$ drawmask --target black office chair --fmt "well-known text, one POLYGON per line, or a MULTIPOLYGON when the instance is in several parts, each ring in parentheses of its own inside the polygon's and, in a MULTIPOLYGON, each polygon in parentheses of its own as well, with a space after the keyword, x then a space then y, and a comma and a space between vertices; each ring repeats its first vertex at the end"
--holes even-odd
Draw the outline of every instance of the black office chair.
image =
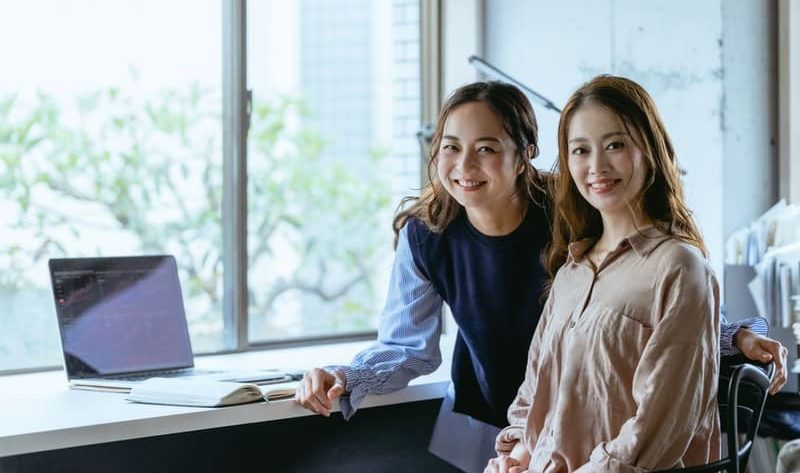
POLYGON ((762 368, 750 363, 744 363, 729 367, 730 373, 723 367, 720 376, 720 388, 724 386, 727 379, 727 391, 720 390, 718 399, 721 415, 722 430, 727 432, 727 456, 715 462, 703 465, 657 471, 653 473, 705 473, 726 471, 730 473, 744 473, 767 398, 769 385, 774 372, 774 365, 770 364, 762 368), (744 442, 740 442, 740 435, 745 432, 744 442))

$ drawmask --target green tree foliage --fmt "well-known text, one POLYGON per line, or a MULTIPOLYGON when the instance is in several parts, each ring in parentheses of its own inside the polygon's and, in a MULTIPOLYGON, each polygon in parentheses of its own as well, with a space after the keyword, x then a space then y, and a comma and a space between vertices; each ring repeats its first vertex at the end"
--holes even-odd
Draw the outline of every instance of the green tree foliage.
MULTIPOLYGON (((0 286, 6 290, 21 290, 35 283, 28 278, 30 268, 50 257, 110 254, 117 239, 130 240, 138 253, 175 253, 190 298, 205 301, 206 310, 193 330, 202 331, 221 323, 222 267, 221 203, 223 185, 220 100, 216 94, 196 84, 186 90, 166 90, 146 100, 112 87, 80 97, 75 107, 62 106, 44 93, 25 100, 14 95, 0 100, 0 194, 4 203, 6 238, 0 250, 3 261, 0 286)), ((249 135, 248 192, 248 254, 251 313, 267 320, 287 294, 324 302, 331 308, 320 329, 333 330, 367 325, 375 305, 375 292, 371 285, 376 264, 388 252, 389 191, 378 167, 385 152, 361 150, 348 166, 320 157, 326 141, 320 134, 301 126, 307 113, 301 100, 281 97, 254 104, 249 135)))

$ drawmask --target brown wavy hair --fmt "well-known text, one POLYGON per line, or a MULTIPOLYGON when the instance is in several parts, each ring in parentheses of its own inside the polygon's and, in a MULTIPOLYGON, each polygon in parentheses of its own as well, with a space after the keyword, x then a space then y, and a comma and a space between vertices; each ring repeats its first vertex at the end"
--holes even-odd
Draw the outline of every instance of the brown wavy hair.
POLYGON ((524 170, 517 178, 517 196, 526 198, 544 207, 545 186, 544 179, 530 161, 538 155, 538 127, 532 106, 526 96, 515 86, 497 81, 470 83, 453 91, 441 108, 428 154, 427 172, 429 181, 423 188, 420 196, 408 196, 402 199, 393 221, 393 228, 396 236, 410 217, 417 217, 433 232, 440 233, 463 211, 463 207, 449 194, 438 179, 436 170, 438 153, 446 121, 450 114, 459 106, 467 103, 482 102, 486 104, 495 112, 502 123, 505 131, 516 145, 516 156, 524 166, 524 170), (525 153, 529 146, 533 146, 534 152, 529 158, 525 153))
POLYGON ((587 104, 601 105, 619 116, 630 136, 642 152, 647 164, 646 176, 642 189, 629 204, 629 209, 640 208, 668 233, 697 247, 707 257, 706 247, 686 204, 673 146, 653 100, 643 87, 629 79, 608 75, 600 75, 581 86, 569 99, 561 114, 558 130, 558 173, 552 181, 551 192, 555 206, 552 241, 546 260, 547 269, 553 277, 559 267, 566 261, 569 243, 588 237, 599 237, 603 230, 600 213, 581 196, 570 175, 568 165, 568 129, 570 121, 577 110, 587 104))

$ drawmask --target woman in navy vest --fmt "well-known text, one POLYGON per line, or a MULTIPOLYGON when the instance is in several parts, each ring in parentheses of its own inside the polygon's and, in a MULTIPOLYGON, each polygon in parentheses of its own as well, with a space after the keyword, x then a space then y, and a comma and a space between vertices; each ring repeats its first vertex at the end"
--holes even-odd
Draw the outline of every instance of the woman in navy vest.
MULTIPOLYGON (((550 277, 540 258, 548 243, 551 231, 546 179, 530 162, 538 153, 536 120, 530 103, 518 88, 501 82, 478 82, 455 89, 441 109, 429 154, 428 170, 430 181, 419 197, 405 197, 393 222, 396 235, 396 253, 385 307, 380 318, 377 343, 357 355, 349 365, 311 369, 297 388, 296 401, 304 407, 327 416, 337 398, 345 418, 351 417, 366 394, 386 394, 404 388, 412 378, 433 372, 440 365, 441 308, 446 302, 459 326, 451 367, 452 384, 443 403, 431 445, 431 451, 465 471, 480 471, 494 454, 494 440, 499 430, 507 425, 506 412, 524 378, 527 352, 544 303, 543 291, 550 277)), ((722 354, 737 352, 732 339, 750 358, 778 356, 781 345, 745 327, 757 329, 764 319, 753 319, 722 328, 722 354)))

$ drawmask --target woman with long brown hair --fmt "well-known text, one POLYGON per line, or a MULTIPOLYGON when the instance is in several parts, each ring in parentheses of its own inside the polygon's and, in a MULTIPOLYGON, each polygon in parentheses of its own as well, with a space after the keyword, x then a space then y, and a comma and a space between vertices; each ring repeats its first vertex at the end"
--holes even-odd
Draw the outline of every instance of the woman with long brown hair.
POLYGON ((428 166, 430 182, 420 196, 405 199, 392 225, 397 235, 395 262, 385 309, 381 317, 377 344, 357 355, 350 365, 309 371, 295 398, 303 405, 327 416, 334 400, 347 390, 350 396, 342 397, 340 405, 346 418, 352 414, 366 394, 380 394, 402 389, 412 378, 434 371, 440 362, 441 307, 447 303, 459 328, 452 358, 452 386, 440 412, 441 429, 449 445, 459 446, 455 456, 438 450, 434 441, 431 449, 466 471, 479 471, 493 454, 494 437, 506 423, 506 411, 523 379, 527 349, 542 308, 542 289, 548 277, 540 257, 550 237, 550 217, 546 214, 543 179, 531 162, 538 152, 537 123, 531 105, 519 88, 500 82, 477 82, 456 89, 442 107, 431 145, 428 166))
POLYGON ((719 309, 717 280, 706 261, 706 249, 684 200, 674 149, 653 101, 643 88, 629 79, 599 75, 578 89, 569 100, 561 116, 558 135, 560 172, 554 185, 555 219, 552 245, 548 255, 549 268, 559 268, 530 349, 526 378, 509 410, 509 425, 498 437, 498 451, 506 453, 521 445, 529 456, 510 469, 508 461, 492 460, 487 471, 577 472, 631 472, 700 464, 716 460, 719 455, 719 424, 716 395, 719 354, 719 309))

